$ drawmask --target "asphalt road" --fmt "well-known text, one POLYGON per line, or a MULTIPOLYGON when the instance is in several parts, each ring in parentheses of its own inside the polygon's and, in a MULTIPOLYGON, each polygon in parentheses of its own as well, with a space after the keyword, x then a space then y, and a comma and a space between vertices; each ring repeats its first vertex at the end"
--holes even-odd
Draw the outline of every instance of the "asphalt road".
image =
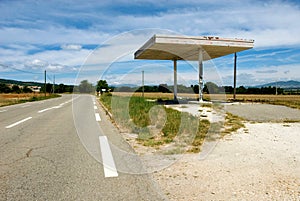
POLYGON ((144 168, 129 146, 118 133, 108 120, 98 103, 92 95, 64 95, 59 98, 4 107, 0 107, 0 200, 167 200, 153 180, 151 174, 141 174, 144 168))

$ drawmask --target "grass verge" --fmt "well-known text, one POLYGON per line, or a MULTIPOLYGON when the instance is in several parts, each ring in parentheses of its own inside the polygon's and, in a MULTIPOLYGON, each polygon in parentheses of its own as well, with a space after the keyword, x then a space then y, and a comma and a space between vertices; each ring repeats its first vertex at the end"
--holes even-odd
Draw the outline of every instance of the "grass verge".
POLYGON ((148 101, 142 97, 132 96, 131 97, 111 95, 110 93, 101 95, 100 100, 113 116, 113 119, 118 126, 121 132, 137 133, 137 140, 141 145, 159 148, 167 144, 176 144, 177 146, 169 152, 174 153, 185 151, 196 153, 200 151, 202 143, 206 140, 215 140, 228 134, 236 131, 240 128, 244 127, 243 119, 229 113, 226 114, 225 122, 211 123, 207 120, 203 119, 199 120, 199 118, 185 112, 181 112, 170 108, 166 108, 154 101, 148 101))
POLYGON ((182 147, 199 147, 196 149, 200 151, 200 147, 204 140, 207 132, 210 126, 210 122, 206 120, 201 120, 187 113, 174 110, 170 108, 166 108, 154 101, 148 101, 141 97, 125 97, 108 94, 105 94, 100 97, 100 100, 103 104, 112 114, 115 122, 123 132, 130 132, 138 134, 137 138, 138 142, 145 146, 149 146, 157 148, 163 145, 172 143, 182 147))

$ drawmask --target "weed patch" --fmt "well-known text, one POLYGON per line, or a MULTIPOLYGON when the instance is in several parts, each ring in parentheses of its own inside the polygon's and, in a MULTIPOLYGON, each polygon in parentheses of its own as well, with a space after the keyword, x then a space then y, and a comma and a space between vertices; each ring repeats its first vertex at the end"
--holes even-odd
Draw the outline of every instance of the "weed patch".
POLYGON ((100 99, 103 104, 113 115, 114 120, 123 131, 133 132, 138 134, 137 141, 146 146, 157 147, 171 143, 179 145, 183 147, 192 146, 201 146, 202 142, 203 142, 210 125, 209 121, 205 120, 198 121, 199 119, 187 113, 171 109, 157 104, 157 102, 147 100, 141 97, 132 96, 132 97, 111 96, 110 94, 105 94, 100 97, 100 99))

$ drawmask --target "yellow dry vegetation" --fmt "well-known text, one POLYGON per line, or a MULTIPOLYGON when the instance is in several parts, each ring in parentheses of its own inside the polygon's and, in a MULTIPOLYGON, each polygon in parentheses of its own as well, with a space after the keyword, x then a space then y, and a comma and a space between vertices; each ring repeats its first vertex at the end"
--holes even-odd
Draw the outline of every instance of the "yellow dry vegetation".
MULTIPOLYGON (((300 109, 300 95, 274 95, 254 94, 237 94, 236 97, 236 101, 245 102, 252 102, 265 103, 279 105, 283 105, 294 108, 300 109)), ((204 99, 206 100, 210 100, 229 101, 233 100, 233 95, 231 94, 204 94, 204 99)), ((171 93, 144 93, 144 97, 146 98, 153 99, 173 99, 173 94, 171 93)), ((127 92, 113 92, 113 95, 128 97, 133 96, 137 96, 141 97, 143 93, 139 92, 135 92, 133 93, 127 92)), ((198 98, 198 94, 197 94, 178 93, 178 97, 193 99, 197 99, 198 98)))
MULTIPOLYGON (((32 99, 32 97, 43 97, 44 95, 44 93, 19 93, 21 94, 14 93, 10 93, 8 94, 0 94, 0 107, 2 106, 14 104, 24 102, 30 99, 32 99)), ((49 94, 46 95, 49 96, 49 94)))

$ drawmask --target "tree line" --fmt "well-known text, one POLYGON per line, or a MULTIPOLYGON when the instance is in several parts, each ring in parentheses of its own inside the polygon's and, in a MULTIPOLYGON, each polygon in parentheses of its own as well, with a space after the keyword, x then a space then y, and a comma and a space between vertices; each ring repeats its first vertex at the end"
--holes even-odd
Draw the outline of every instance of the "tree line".
POLYGON ((10 87, 9 85, 2 83, 0 83, 0 93, 32 93, 32 91, 28 86, 20 87, 17 85, 13 85, 10 87))
MULTIPOLYGON (((73 91, 74 86, 72 85, 56 84, 53 88, 53 84, 47 83, 45 88, 45 85, 40 84, 37 86, 41 86, 40 91, 42 93, 44 93, 46 88, 46 93, 72 93, 73 91)), ((0 93, 31 93, 33 92, 31 88, 30 89, 28 85, 23 85, 23 86, 15 84, 11 85, 11 84, 0 83, 0 93)))
MULTIPOLYGON (((249 87, 239 86, 236 90, 237 95, 238 94, 276 94, 276 90, 277 90, 277 94, 283 94, 284 90, 285 89, 273 87, 263 87, 259 88, 255 87, 249 87)), ((212 82, 207 82, 204 86, 203 88, 203 92, 209 94, 233 94, 235 89, 231 86, 219 86, 216 84, 212 82)), ((144 92, 153 92, 172 93, 173 91, 173 87, 171 84, 170 86, 166 84, 161 84, 157 86, 144 86, 144 92)), ((198 94, 199 92, 199 85, 192 85, 189 87, 182 85, 178 85, 177 88, 177 92, 180 93, 193 93, 198 94)), ((114 91, 121 92, 142 92, 142 87, 136 87, 123 86, 119 87, 113 88, 114 91)))
MULTIPOLYGON (((134 87, 124 86, 117 87, 109 86, 106 80, 99 80, 95 86, 87 80, 82 80, 78 86, 61 84, 57 84, 53 86, 53 84, 47 83, 45 88, 45 85, 40 83, 41 88, 40 92, 44 93, 46 91, 48 93, 73 93, 71 92, 80 93, 95 93, 93 92, 101 93, 110 91, 123 92, 150 92, 173 93, 173 85, 161 84, 157 85, 140 87, 138 86, 134 87)), ((236 90, 236 94, 277 94, 283 94, 285 89, 273 87, 249 87, 239 86, 236 90)), ((232 86, 219 86, 212 82, 208 82, 204 85, 203 92, 209 94, 220 94, 224 93, 229 94, 233 94, 234 90, 232 86)), ((20 87, 15 84, 11 86, 5 83, 0 83, 0 93, 31 93, 32 91, 27 85, 20 87)), ((183 85, 178 85, 177 88, 178 93, 199 93, 199 85, 191 85, 190 87, 183 85)))

